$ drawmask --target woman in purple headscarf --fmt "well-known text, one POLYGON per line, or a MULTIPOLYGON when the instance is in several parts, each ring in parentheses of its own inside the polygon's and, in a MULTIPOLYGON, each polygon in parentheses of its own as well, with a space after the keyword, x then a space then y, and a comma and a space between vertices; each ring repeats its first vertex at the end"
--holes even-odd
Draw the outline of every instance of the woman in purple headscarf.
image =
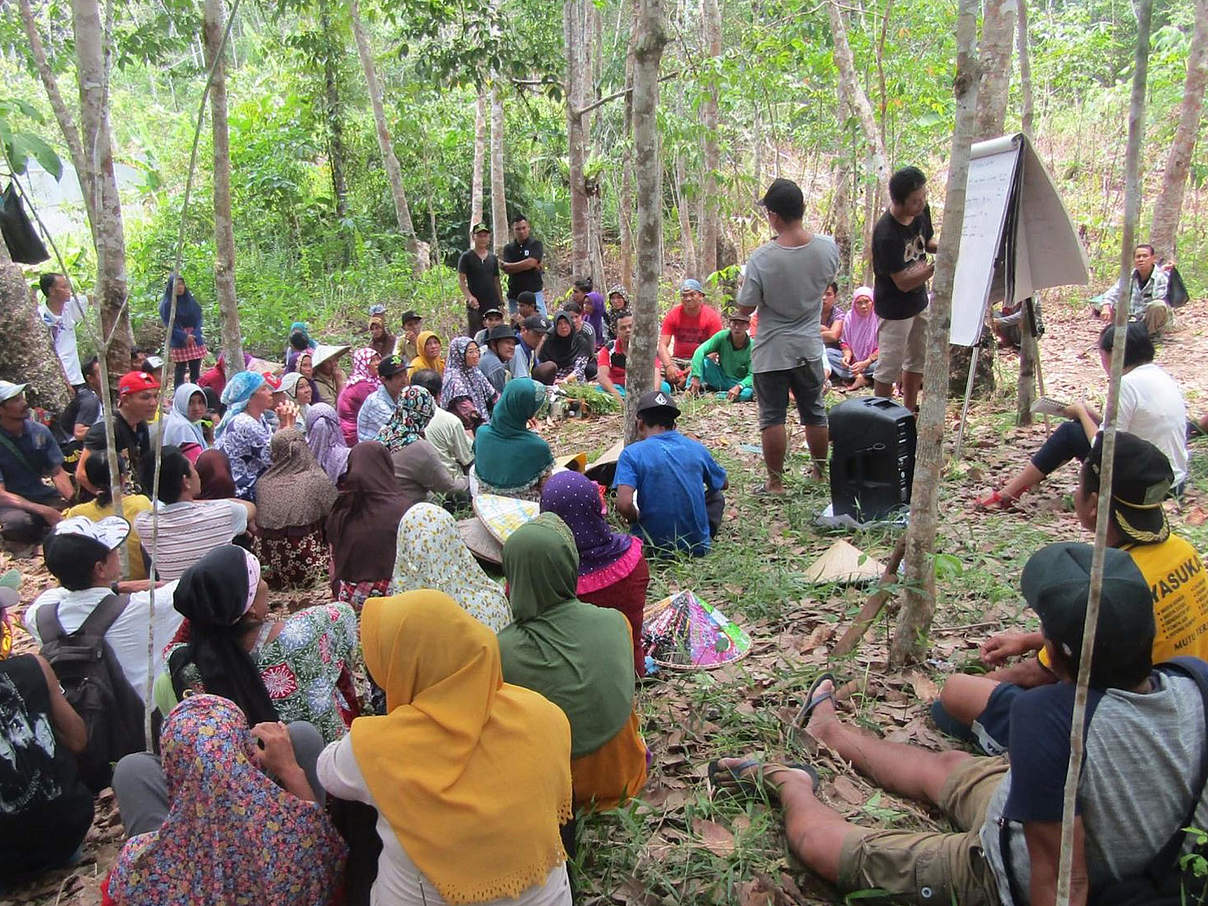
POLYGON ((565 471, 551 476, 542 487, 540 506, 542 512, 553 512, 571 528, 579 555, 579 570, 576 596, 583 602, 620 611, 630 623, 633 642, 635 671, 638 677, 645 676, 645 661, 641 640, 642 621, 650 575, 642 550, 642 541, 633 535, 612 531, 604 517, 604 507, 600 486, 579 472, 565 471))
POLYGON ((583 319, 592 326, 595 336, 595 345, 597 350, 607 343, 609 339, 604 319, 605 301, 601 293, 593 291, 587 294, 583 305, 583 319))
POLYGON ((869 377, 873 371, 878 355, 878 345, 877 336, 879 321, 874 311, 873 289, 863 285, 855 291, 851 311, 844 320, 841 337, 842 361, 852 377, 851 390, 869 386, 869 377))

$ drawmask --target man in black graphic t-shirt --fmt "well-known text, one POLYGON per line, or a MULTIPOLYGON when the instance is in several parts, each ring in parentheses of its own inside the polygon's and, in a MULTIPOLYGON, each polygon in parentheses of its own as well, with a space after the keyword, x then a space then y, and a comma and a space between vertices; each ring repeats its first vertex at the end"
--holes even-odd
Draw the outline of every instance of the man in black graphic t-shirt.
POLYGON ((513 240, 504 246, 500 266, 509 276, 507 299, 510 314, 516 317, 518 300, 521 293, 526 291, 534 294, 537 312, 544 316, 546 312, 543 294, 543 246, 541 241, 532 237, 529 223, 525 215, 517 215, 512 219, 513 240))
POLYGON ((882 322, 878 332, 879 356, 874 377, 876 396, 891 397, 893 383, 900 379, 904 406, 914 411, 923 375, 928 298, 926 284, 934 272, 934 264, 926 258, 937 249, 926 193, 926 176, 915 167, 906 167, 894 172, 889 184, 891 205, 876 224, 872 239, 873 264, 875 276, 874 308, 882 322))

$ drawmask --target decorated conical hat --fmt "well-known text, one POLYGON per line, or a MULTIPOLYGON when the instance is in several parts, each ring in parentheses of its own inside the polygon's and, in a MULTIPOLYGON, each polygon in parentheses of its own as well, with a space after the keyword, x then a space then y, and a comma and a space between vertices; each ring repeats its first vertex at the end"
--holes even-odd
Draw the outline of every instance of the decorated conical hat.
POLYGON ((642 643, 645 654, 661 667, 678 670, 713 669, 738 660, 750 651, 751 641, 747 633, 712 606, 697 599, 691 591, 682 591, 646 608, 642 630, 642 643))
POLYGON ((502 545, 515 530, 538 516, 540 511, 539 503, 498 495, 480 494, 474 497, 473 506, 476 515, 493 537, 502 545))

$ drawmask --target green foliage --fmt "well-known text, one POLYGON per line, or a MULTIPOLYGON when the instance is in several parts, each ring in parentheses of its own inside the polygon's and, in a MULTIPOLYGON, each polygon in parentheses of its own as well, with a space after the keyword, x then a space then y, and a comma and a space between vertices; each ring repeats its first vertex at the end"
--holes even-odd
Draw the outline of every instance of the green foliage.
POLYGON ((52 147, 40 136, 31 132, 14 128, 13 121, 26 118, 43 127, 45 120, 35 107, 17 98, 0 98, 0 141, 3 145, 6 160, 13 173, 25 174, 30 157, 34 159, 58 180, 62 175, 62 163, 52 147))

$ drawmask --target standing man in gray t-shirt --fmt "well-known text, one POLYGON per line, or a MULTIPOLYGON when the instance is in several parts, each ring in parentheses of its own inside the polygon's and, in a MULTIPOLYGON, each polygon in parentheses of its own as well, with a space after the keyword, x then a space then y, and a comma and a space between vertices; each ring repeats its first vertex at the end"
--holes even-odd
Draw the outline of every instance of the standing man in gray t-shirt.
POLYGON ((756 249, 747 264, 737 306, 743 313, 758 312, 758 330, 752 350, 753 385, 758 403, 762 450, 769 478, 758 493, 784 494, 783 473, 788 436, 785 427, 789 390, 793 393, 813 461, 813 477, 822 479, 827 460, 829 437, 822 389, 825 381, 824 348, 820 330, 822 294, 839 273, 839 252, 832 238, 812 233, 803 226, 804 198, 796 183, 782 178, 774 180, 761 201, 775 238, 756 249))

